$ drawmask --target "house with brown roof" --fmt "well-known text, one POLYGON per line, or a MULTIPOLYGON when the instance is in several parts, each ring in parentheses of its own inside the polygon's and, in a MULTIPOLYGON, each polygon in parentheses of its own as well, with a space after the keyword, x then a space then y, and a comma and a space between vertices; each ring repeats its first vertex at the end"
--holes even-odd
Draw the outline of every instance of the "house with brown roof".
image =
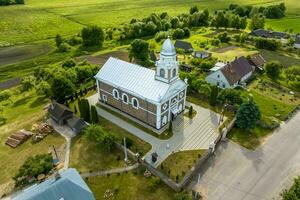
POLYGON ((261 54, 257 54, 255 55, 254 55, 250 58, 249 63, 256 68, 256 69, 263 70, 263 67, 266 62, 266 61, 261 54))
POLYGON ((240 85, 244 85, 246 80, 250 78, 255 68, 248 61, 245 57, 240 57, 229 63, 221 65, 219 61, 216 66, 212 68, 211 73, 206 77, 206 81, 211 84, 214 85, 218 86, 220 88, 234 88, 240 85))

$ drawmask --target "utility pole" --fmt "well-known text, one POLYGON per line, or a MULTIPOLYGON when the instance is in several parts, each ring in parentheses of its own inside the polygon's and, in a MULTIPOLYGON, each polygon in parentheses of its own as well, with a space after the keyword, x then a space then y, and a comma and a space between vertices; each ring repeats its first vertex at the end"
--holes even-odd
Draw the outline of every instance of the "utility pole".
POLYGON ((126 144, 126 139, 124 136, 124 147, 125 159, 124 159, 127 164, 128 161, 127 151, 126 144))

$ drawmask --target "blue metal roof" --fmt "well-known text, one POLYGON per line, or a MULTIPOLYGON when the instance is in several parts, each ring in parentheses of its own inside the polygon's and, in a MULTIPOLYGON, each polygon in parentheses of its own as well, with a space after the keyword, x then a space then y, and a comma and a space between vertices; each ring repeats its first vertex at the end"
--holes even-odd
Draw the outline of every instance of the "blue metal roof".
POLYGON ((67 169, 67 170, 60 172, 60 178, 56 180, 54 177, 50 178, 43 182, 37 185, 34 185, 25 190, 16 197, 13 198, 13 200, 84 200, 95 200, 93 194, 87 185, 76 170, 76 169, 72 168, 67 169))

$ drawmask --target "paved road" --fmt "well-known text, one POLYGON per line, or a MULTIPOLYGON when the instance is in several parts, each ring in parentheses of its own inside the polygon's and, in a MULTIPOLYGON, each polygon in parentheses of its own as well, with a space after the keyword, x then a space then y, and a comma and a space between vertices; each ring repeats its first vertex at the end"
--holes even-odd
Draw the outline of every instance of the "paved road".
MULTIPOLYGON (((173 135, 170 139, 166 140, 162 140, 155 137, 139 129, 125 121, 121 119, 98 107, 97 108, 98 114, 107 119, 148 143, 151 144, 152 148, 144 157, 146 161, 156 167, 163 161, 173 152, 185 150, 202 149, 208 149, 210 144, 215 141, 218 136, 217 128, 218 126, 218 114, 206 109, 193 105, 198 114, 191 120, 181 114, 173 122, 173 135), (158 155, 158 160, 156 163, 152 163, 151 158, 151 154, 155 151, 158 155)), ((95 105, 98 101, 98 93, 88 98, 90 105, 95 105)))
POLYGON ((216 149, 216 156, 208 161, 201 171, 201 177, 200 184, 195 183, 198 176, 195 176, 194 180, 189 187, 195 189, 205 194, 207 200, 264 200, 279 199, 279 194, 283 188, 288 188, 291 184, 294 176, 300 175, 300 112, 295 117, 275 131, 268 139, 263 146, 254 151, 250 151, 232 142, 224 143, 216 149))

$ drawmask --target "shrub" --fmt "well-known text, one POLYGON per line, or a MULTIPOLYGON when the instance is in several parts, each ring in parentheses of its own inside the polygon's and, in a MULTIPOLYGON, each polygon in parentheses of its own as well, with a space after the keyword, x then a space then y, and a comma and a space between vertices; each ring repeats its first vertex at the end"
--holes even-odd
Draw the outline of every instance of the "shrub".
POLYGON ((60 52, 67 52, 71 50, 71 47, 68 43, 64 42, 60 44, 58 48, 60 52))
POLYGON ((67 68, 71 68, 75 66, 76 66, 76 64, 73 59, 69 59, 65 61, 64 61, 62 65, 62 67, 67 68))

